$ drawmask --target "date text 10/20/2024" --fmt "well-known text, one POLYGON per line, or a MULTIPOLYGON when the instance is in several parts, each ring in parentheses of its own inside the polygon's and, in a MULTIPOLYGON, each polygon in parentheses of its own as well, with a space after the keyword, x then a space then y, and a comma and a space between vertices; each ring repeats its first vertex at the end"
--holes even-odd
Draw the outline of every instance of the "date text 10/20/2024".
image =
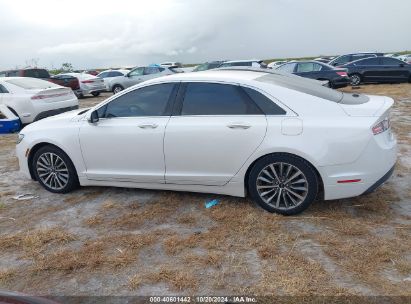
POLYGON ((219 296, 216 297, 212 296, 197 296, 193 297, 183 296, 163 296, 155 297, 155 296, 149 298, 150 303, 256 303, 257 301, 255 297, 243 296, 229 296, 231 297, 219 296))

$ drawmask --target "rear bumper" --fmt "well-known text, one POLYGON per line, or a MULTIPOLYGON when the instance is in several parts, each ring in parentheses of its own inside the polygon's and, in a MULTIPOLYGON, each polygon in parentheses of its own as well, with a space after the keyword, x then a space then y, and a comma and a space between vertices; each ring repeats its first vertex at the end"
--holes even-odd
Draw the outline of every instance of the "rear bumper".
POLYGON ((340 165, 317 167, 323 180, 324 188, 324 200, 340 199, 358 196, 363 194, 367 194, 373 191, 390 178, 397 159, 397 144, 395 139, 388 140, 382 143, 381 140, 372 139, 358 159, 352 163, 340 165))
POLYGON ((77 105, 75 106, 74 106, 62 108, 50 110, 39 113, 34 119, 33 121, 37 121, 41 119, 42 119, 69 111, 78 109, 80 107, 77 105))
POLYGON ((362 195, 366 195, 371 193, 374 191, 388 180, 392 175, 394 171, 395 167, 395 164, 387 173, 376 182, 363 193, 362 195))
POLYGON ((348 86, 350 83, 350 79, 347 77, 342 78, 336 79, 332 81, 333 88, 342 88, 348 86))

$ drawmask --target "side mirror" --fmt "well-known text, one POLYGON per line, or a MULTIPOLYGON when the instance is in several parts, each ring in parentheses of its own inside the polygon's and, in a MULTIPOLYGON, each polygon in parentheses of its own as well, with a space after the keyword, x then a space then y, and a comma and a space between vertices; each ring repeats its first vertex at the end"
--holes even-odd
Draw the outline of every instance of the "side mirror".
POLYGON ((99 119, 97 111, 93 111, 93 113, 92 111, 89 117, 87 117, 88 122, 92 124, 94 124, 98 122, 99 120, 99 119))

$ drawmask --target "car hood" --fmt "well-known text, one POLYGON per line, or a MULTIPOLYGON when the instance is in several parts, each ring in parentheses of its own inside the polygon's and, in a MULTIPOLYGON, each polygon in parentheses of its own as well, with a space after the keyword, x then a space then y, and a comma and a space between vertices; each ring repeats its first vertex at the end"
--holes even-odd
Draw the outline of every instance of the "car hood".
POLYGON ((60 114, 43 119, 40 120, 32 123, 23 128, 22 133, 24 133, 24 131, 29 131, 40 128, 51 128, 59 126, 63 124, 67 124, 71 122, 76 122, 81 120, 85 115, 87 111, 87 109, 79 109, 71 111, 70 111, 60 114))

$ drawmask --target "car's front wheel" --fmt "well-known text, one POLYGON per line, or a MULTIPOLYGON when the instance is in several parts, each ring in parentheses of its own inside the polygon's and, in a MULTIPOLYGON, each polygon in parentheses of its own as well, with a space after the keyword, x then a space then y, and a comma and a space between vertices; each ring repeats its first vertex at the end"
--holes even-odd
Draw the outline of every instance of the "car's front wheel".
POLYGON ((256 203, 269 212, 274 212, 286 215, 292 215, 300 213, 307 208, 313 202, 317 195, 318 189, 318 181, 316 173, 309 163, 298 157, 287 154, 275 154, 264 157, 256 162, 250 171, 248 183, 248 189, 251 197, 256 203))
POLYGON ((56 193, 67 193, 78 187, 79 184, 77 174, 74 166, 69 157, 61 150, 54 146, 48 145, 40 148, 34 155, 32 163, 32 171, 34 174, 37 181, 48 191, 56 193))
POLYGON ((91 92, 92 96, 96 97, 100 95, 100 92, 92 92, 92 94, 91 92))
POLYGON ((361 82, 361 76, 358 74, 353 74, 351 75, 350 76, 350 81, 352 86, 356 86, 360 84, 361 82))
POLYGON ((119 85, 115 85, 113 88, 113 94, 116 94, 120 92, 124 89, 123 87, 119 85))

